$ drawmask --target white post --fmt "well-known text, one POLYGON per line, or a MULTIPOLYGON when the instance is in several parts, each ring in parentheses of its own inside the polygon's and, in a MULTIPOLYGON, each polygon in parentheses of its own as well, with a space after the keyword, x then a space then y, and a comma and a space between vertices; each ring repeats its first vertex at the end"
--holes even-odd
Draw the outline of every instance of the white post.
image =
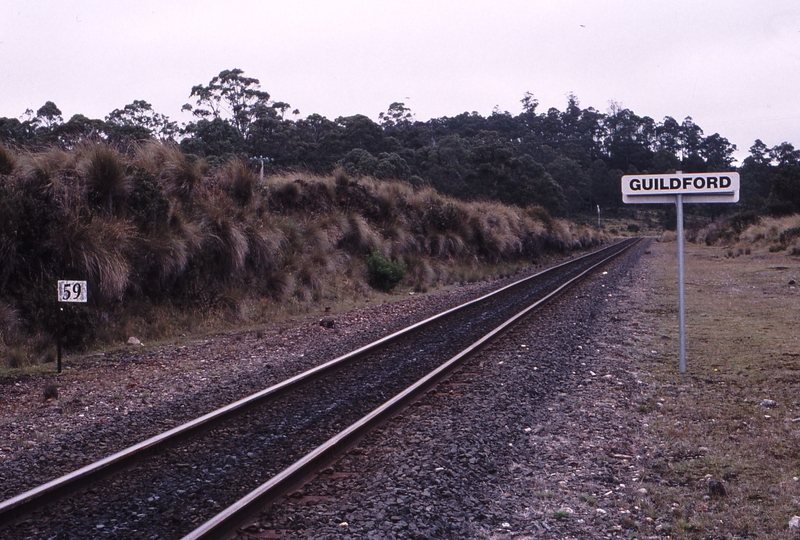
POLYGON ((684 254, 683 207, 682 194, 676 194, 677 221, 678 265, 678 300, 679 322, 680 358, 679 363, 680 373, 685 373, 686 369, 685 346, 685 315, 684 292, 684 254))

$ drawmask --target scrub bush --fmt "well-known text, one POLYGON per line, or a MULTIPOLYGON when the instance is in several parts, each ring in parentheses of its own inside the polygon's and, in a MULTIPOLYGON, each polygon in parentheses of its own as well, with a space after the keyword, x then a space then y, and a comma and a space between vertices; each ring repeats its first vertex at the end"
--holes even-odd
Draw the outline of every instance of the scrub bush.
POLYGON ((384 257, 379 251, 375 251, 367 257, 368 280, 371 287, 384 291, 388 291, 392 289, 405 277, 406 271, 404 265, 384 257))

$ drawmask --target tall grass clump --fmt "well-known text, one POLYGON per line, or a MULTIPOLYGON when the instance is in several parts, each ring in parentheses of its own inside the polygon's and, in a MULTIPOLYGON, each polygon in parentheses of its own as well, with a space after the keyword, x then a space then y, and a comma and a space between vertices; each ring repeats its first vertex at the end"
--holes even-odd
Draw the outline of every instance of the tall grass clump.
POLYGON ((15 175, 30 186, 45 192, 52 191, 59 179, 63 177, 65 172, 70 172, 77 177, 76 167, 77 154, 57 147, 48 147, 37 152, 28 151, 19 158, 15 175))
POLYGON ((16 157, 6 146, 0 143, 0 175, 9 175, 13 172, 16 167, 17 162, 16 157))
POLYGON ((251 224, 246 225, 244 232, 248 246, 248 258, 254 271, 258 273, 273 269, 277 267, 280 259, 280 251, 284 241, 284 237, 280 230, 266 224, 251 224))
POLYGON ((96 144, 85 149, 85 155, 80 166, 87 182, 90 196, 109 216, 113 215, 114 203, 128 195, 131 185, 130 180, 126 174, 125 166, 119 153, 105 144, 96 144))
POLYGON ((257 185, 257 180, 255 175, 246 162, 240 159, 235 159, 227 162, 221 173, 225 186, 231 196, 240 206, 247 206, 251 204, 255 196, 257 185))
POLYGON ((176 144, 166 144, 150 141, 139 146, 136 150, 135 164, 145 169, 158 178, 165 186, 168 193, 185 200, 195 195, 202 186, 206 175, 209 171, 207 161, 191 156, 185 155, 176 144))
POLYGON ((120 301, 130 282, 132 268, 129 251, 132 246, 132 230, 129 224, 123 221, 98 217, 87 223, 78 221, 70 222, 56 234, 53 247, 62 262, 61 272, 74 279, 85 279, 97 300, 104 303, 120 301))
POLYGON ((430 262, 427 258, 414 255, 407 258, 406 266, 408 274, 412 282, 413 286, 415 292, 428 292, 429 287, 433 286, 437 279, 437 274, 430 262))
POLYGON ((18 335, 17 333, 20 325, 20 319, 19 314, 13 306, 0 299, 0 346, 6 346, 16 342, 18 335))
POLYGON ((178 232, 170 229, 162 229, 149 237, 140 244, 141 255, 138 259, 138 268, 141 275, 147 278, 143 285, 153 290, 159 290, 164 288, 185 271, 194 247, 192 242, 178 232))
POLYGON ((356 214, 351 214, 348 218, 344 228, 342 237, 338 246, 347 249, 355 253, 371 253, 377 251, 381 251, 382 245, 382 239, 380 235, 368 222, 363 216, 356 214))
POLYGON ((768 243, 779 242, 782 234, 786 237, 786 231, 800 227, 800 213, 794 215, 779 217, 765 217, 757 223, 748 227, 742 232, 741 237, 744 240, 751 243, 763 242, 768 243))
POLYGON ((249 244, 244 228, 240 222, 223 208, 214 207, 209 210, 205 226, 206 236, 206 251, 212 266, 216 267, 219 277, 226 280, 238 274, 244 269, 246 260, 249 253, 249 244))
POLYGON ((514 209, 495 203, 477 203, 473 209, 470 221, 472 232, 472 239, 475 243, 480 253, 490 261, 496 263, 513 259, 522 255, 522 240, 521 235, 523 223, 520 216, 514 209))

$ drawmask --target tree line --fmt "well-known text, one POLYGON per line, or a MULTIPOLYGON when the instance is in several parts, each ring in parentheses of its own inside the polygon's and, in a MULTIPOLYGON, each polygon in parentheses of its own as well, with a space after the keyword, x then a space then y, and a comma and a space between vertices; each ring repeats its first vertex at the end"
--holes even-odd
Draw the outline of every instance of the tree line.
MULTIPOLYGON (((591 107, 582 108, 576 95, 569 93, 564 111, 552 108, 540 113, 538 100, 530 92, 523 95, 519 114, 496 110, 486 117, 474 112, 419 121, 402 101, 393 103, 374 120, 363 114, 330 119, 315 113, 304 118, 286 102, 274 100, 256 78, 246 76, 241 69, 224 70, 207 83, 194 86, 183 109, 193 114, 193 120, 180 126, 142 99, 110 112, 102 121, 77 114, 65 122, 58 107, 51 101, 19 118, 0 118, 0 141, 22 147, 60 146, 68 149, 87 141, 104 141, 122 149, 149 138, 177 144, 186 155, 204 158, 211 164, 224 163, 232 157, 253 158, 269 170, 299 170, 326 175, 340 167, 350 175, 403 180, 417 186, 430 185, 440 192, 466 200, 494 200, 518 206, 540 205, 554 215, 572 216, 593 212, 597 205, 613 212, 621 207, 619 179, 622 174, 685 171, 697 172, 732 170, 736 146, 718 133, 708 134, 688 116, 681 121, 668 116, 658 121, 612 102, 605 114, 591 107)), ((800 211, 800 151, 787 141, 770 148, 757 139, 742 165, 742 205, 757 213, 785 214, 800 211)))

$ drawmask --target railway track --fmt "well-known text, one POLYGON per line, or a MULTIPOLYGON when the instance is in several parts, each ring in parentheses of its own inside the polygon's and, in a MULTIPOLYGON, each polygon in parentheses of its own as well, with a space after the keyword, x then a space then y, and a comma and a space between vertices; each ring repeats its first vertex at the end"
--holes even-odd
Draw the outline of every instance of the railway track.
POLYGON ((594 268, 632 245, 630 240, 554 267, 416 324, 253 395, 8 500, 0 504, 0 533, 5 538, 180 538, 217 538, 230 532, 251 513, 296 486, 386 418, 421 395, 510 326, 514 321, 594 268))

